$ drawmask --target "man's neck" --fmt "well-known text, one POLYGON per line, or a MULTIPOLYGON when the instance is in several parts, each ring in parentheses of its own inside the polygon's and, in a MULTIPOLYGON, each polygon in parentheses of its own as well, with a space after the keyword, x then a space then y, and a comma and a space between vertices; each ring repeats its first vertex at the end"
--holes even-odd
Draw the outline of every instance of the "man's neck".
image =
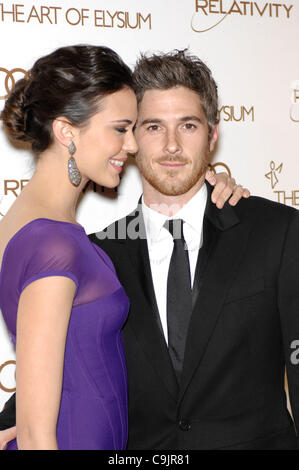
POLYGON ((165 215, 171 217, 176 214, 179 210, 193 198, 202 187, 204 183, 204 177, 203 177, 187 192, 183 194, 175 196, 171 196, 165 195, 161 193, 150 185, 147 181, 143 180, 142 182, 143 186, 143 199, 145 204, 150 208, 155 211, 165 215))

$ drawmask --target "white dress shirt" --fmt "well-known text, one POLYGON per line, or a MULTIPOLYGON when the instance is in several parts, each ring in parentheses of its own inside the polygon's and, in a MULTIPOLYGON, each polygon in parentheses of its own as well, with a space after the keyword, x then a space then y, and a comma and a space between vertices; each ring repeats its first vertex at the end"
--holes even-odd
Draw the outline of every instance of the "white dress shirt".
MULTIPOLYGON (((167 320, 167 280, 170 261, 173 249, 173 238, 167 229, 163 226, 168 217, 147 206, 142 197, 142 209, 145 225, 151 270, 155 294, 163 330, 166 342, 168 343, 167 320)), ((191 279, 191 284, 193 285, 198 252, 202 244, 202 236, 203 220, 207 197, 207 189, 205 183, 198 192, 171 218, 184 220, 183 229, 184 237, 188 248, 191 279)))

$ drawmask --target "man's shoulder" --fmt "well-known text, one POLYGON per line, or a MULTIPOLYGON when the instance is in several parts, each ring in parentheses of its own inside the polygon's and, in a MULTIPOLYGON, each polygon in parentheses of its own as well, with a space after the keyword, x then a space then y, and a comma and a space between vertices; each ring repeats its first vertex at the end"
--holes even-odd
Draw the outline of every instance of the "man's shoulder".
POLYGON ((252 230, 261 237, 268 240, 272 239, 273 242, 278 239, 283 239, 290 230, 294 230, 299 233, 299 211, 292 207, 257 196, 250 196, 250 198, 240 200, 238 204, 233 208, 241 224, 244 224, 247 230, 252 230))
POLYGON ((135 240, 138 238, 145 238, 145 231, 143 222, 142 213, 140 205, 138 205, 135 210, 131 212, 122 218, 117 220, 102 230, 91 234, 90 233, 89 237, 93 242, 99 245, 103 245, 109 244, 114 242, 121 243, 128 239, 135 240))
POLYGON ((266 223, 271 220, 284 221, 288 221, 294 217, 298 217, 299 211, 295 208, 258 196, 251 196, 247 199, 243 198, 239 202, 234 208, 237 214, 241 220, 245 218, 250 219, 252 218, 254 222, 258 219, 262 220, 266 223))

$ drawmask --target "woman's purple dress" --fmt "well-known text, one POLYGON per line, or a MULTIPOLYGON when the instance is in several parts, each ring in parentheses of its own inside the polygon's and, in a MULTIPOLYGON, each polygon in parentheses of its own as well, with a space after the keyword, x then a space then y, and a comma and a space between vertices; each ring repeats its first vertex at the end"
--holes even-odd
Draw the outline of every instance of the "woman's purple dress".
MULTIPOLYGON (((4 253, 0 278, 0 307, 14 343, 16 339, 16 321, 19 298, 23 289, 29 284, 38 279, 49 276, 64 276, 72 279, 77 286, 68 329, 65 353, 61 401, 57 425, 57 440, 59 449, 99 449, 116 450, 125 448, 127 439, 127 392, 126 369, 121 330, 128 313, 129 301, 116 275, 112 262, 102 250, 90 241, 82 227, 71 223, 39 218, 32 221, 19 230, 8 243, 4 253)), ((9 444, 8 449, 17 449, 16 440, 9 444)))

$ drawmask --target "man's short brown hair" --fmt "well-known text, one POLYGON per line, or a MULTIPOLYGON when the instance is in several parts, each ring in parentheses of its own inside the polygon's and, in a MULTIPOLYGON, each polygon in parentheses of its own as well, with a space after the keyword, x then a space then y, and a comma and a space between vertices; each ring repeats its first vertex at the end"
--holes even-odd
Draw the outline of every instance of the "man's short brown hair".
POLYGON ((203 109, 207 119, 211 136, 214 126, 219 122, 218 115, 218 101, 217 86, 213 78, 210 70, 198 57, 188 54, 186 50, 182 51, 175 50, 169 53, 154 54, 148 57, 144 54, 142 54, 135 67, 133 75, 134 81, 134 87, 138 103, 139 104, 147 90, 157 89, 166 90, 178 86, 183 86, 194 91, 199 95, 203 109))

